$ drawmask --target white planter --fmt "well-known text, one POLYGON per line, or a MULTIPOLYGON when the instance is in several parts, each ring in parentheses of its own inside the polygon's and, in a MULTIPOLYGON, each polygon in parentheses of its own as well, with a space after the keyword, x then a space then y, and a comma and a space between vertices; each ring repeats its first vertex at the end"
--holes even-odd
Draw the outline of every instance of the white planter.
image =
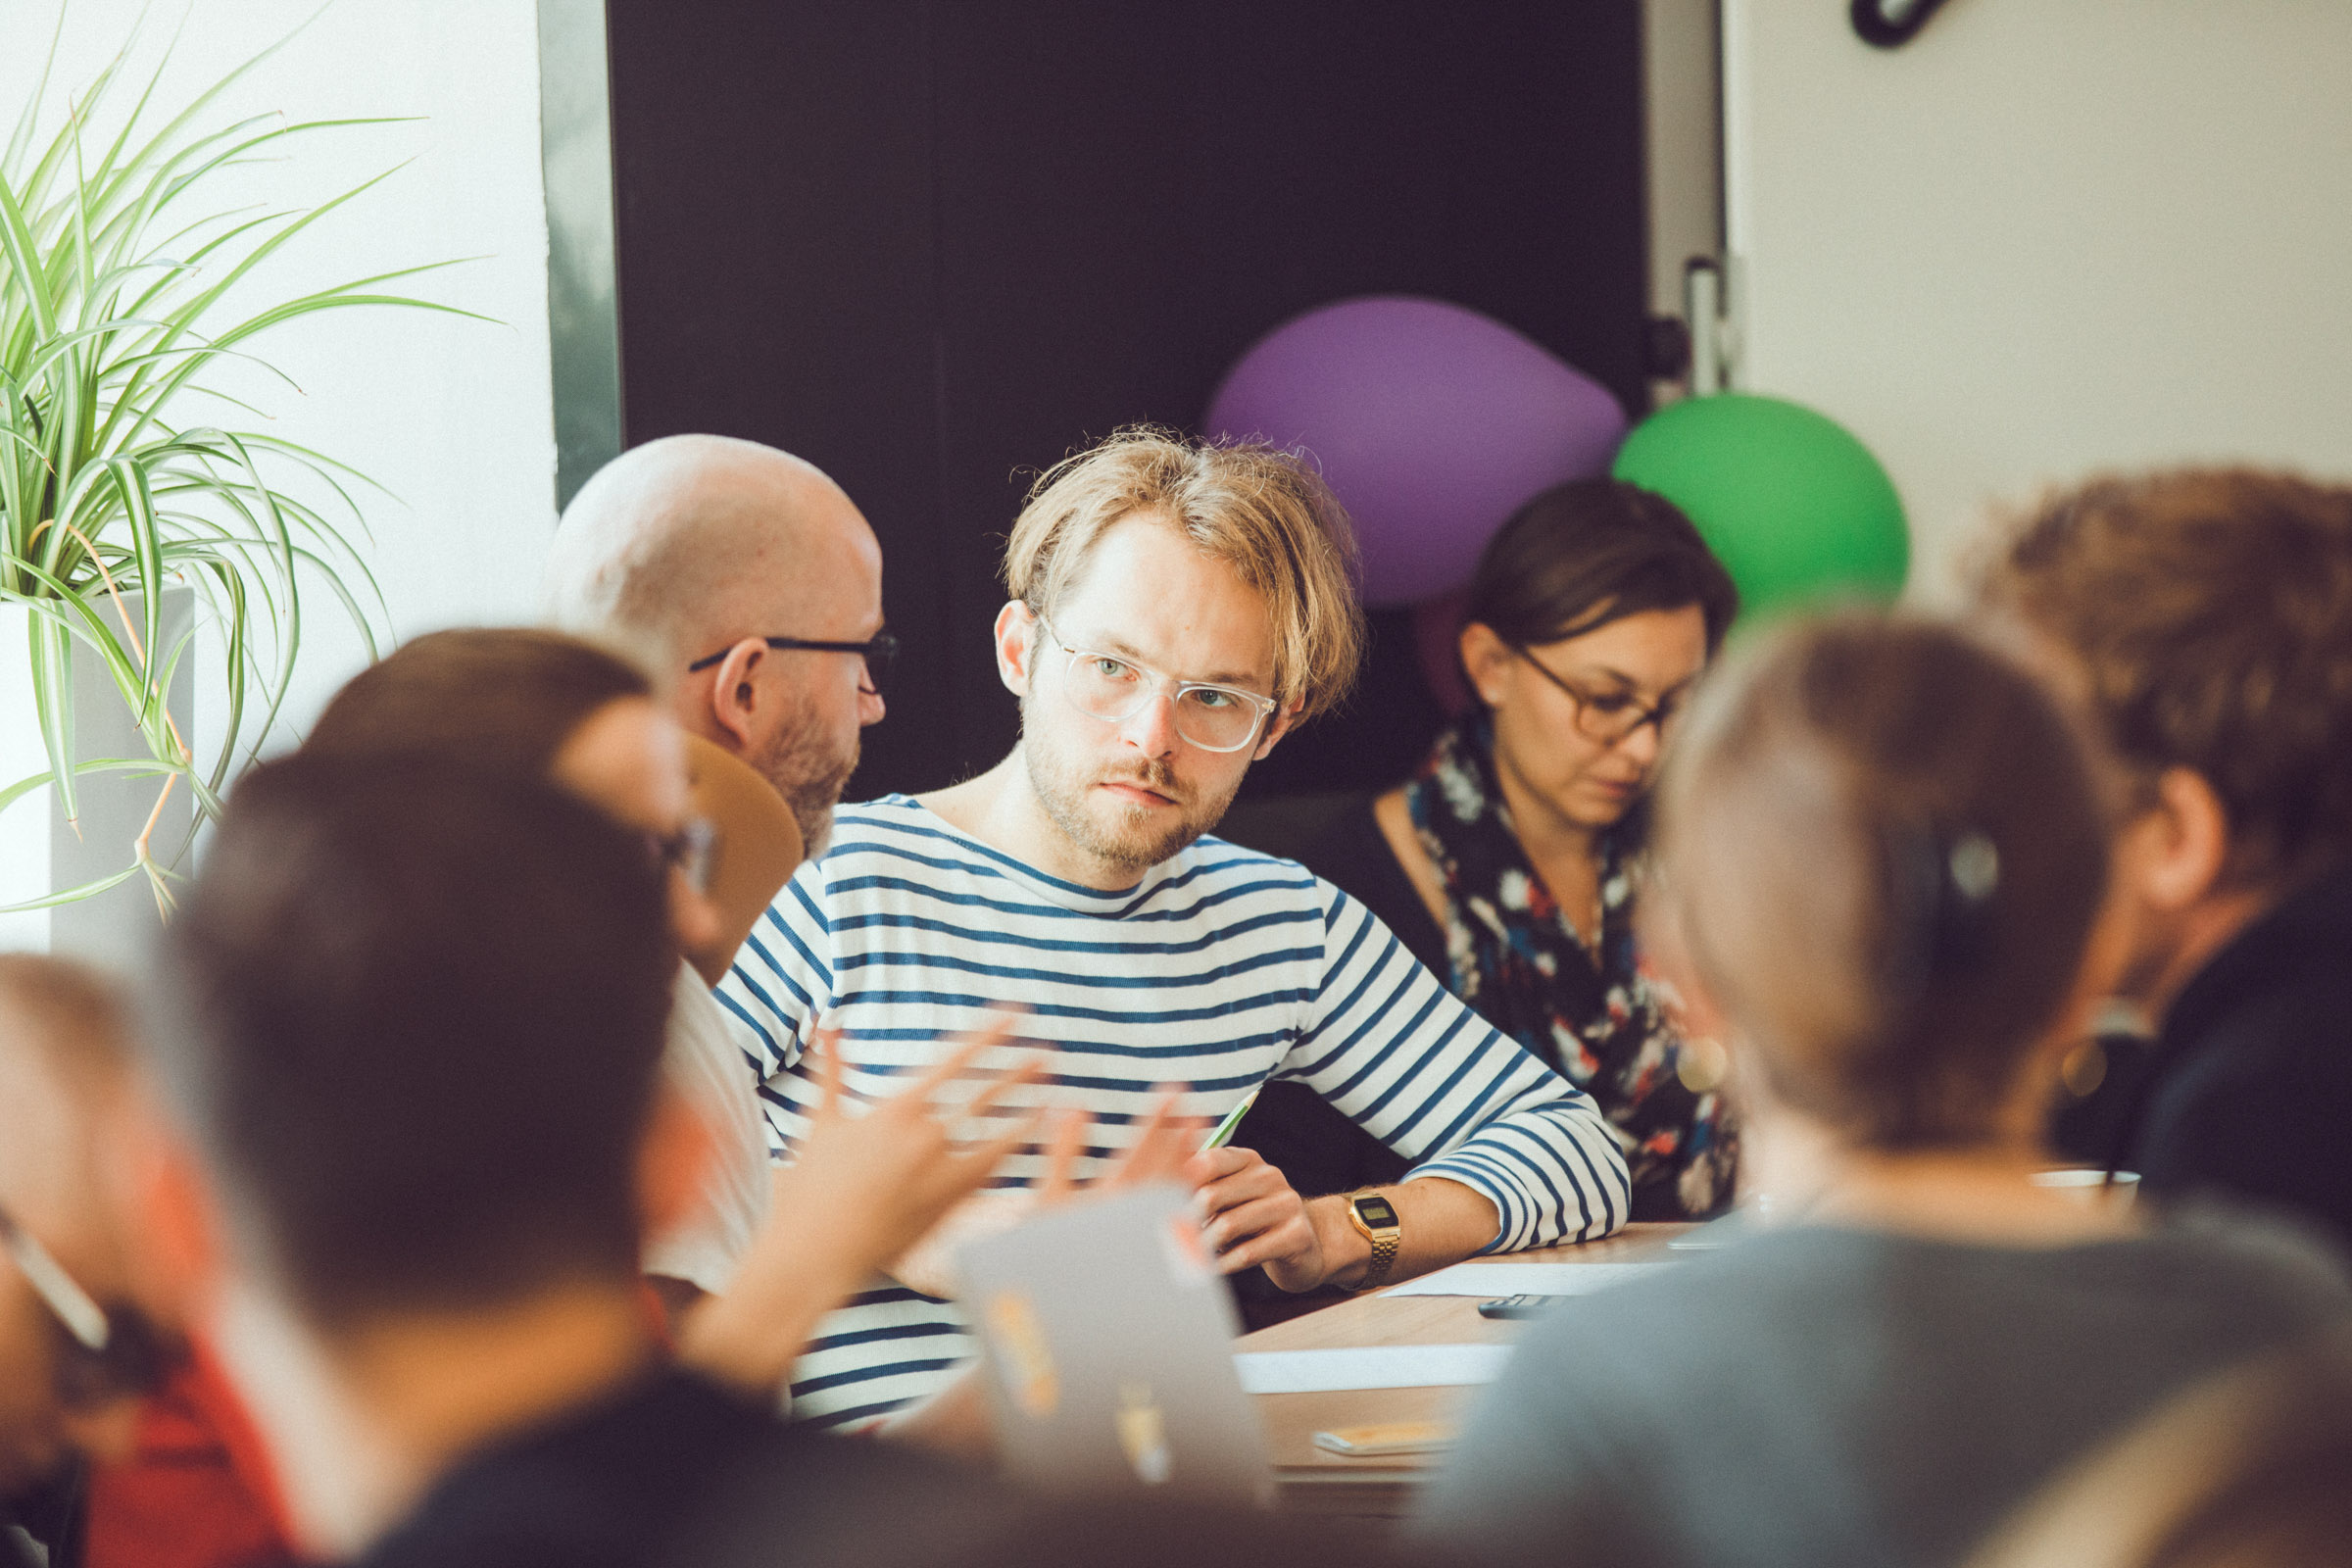
MULTIPOLYGON (((51 786, 32 791, 0 812, 0 906, 12 905, 88 882, 131 864, 135 842, 154 809, 162 779, 108 772, 79 775, 79 823, 64 820, 51 786)), ((157 906, 145 875, 136 875, 100 896, 47 908, 0 914, 0 949, 68 952, 125 971, 137 965, 158 925, 157 906)), ((0 604, 0 790, 50 766, 34 710, 25 609, 0 604)), ((77 647, 74 660, 75 752, 79 760, 145 755, 145 745, 97 656, 77 647)), ((183 780, 173 786, 150 842, 158 860, 189 859, 182 850, 194 819, 191 794, 183 780)), ((167 701, 182 737, 204 757, 195 729, 196 667, 201 648, 181 659, 167 701)), ((185 635, 194 618, 195 595, 187 588, 167 589, 163 640, 168 649, 185 635)), ((137 596, 125 596, 133 617, 140 613, 137 596)))

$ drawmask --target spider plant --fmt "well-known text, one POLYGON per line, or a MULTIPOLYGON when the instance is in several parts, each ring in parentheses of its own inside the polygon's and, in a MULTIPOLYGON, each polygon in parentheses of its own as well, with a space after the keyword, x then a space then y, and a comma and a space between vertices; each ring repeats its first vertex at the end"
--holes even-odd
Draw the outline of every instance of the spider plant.
POLYGON ((386 284, 453 262, 403 269, 256 307, 250 275, 318 220, 390 175, 389 170, 314 208, 217 206, 221 172, 281 157, 299 139, 383 120, 290 122, 275 114, 206 122, 220 94, 294 36, 264 50, 166 120, 155 98, 171 50, 141 81, 130 74, 131 42, 74 99, 46 139, 35 130, 65 23, 62 6, 38 85, 0 155, 0 603, 24 606, 33 697, 48 770, 0 785, 0 810, 47 784, 64 818, 78 825, 77 776, 111 770, 159 780, 156 807, 119 872, 10 908, 32 908, 93 895, 144 871, 168 911, 170 868, 186 845, 160 854, 152 841, 172 789, 192 791, 199 822, 217 811, 226 779, 268 733, 283 702, 302 643, 305 589, 322 587, 375 648, 369 611, 383 603, 350 531, 367 529, 350 488, 364 477, 325 455, 268 432, 265 412, 229 393, 227 371, 255 361, 249 342, 274 326, 325 311, 381 305, 473 314, 384 290, 386 284), (225 730, 201 762, 165 700, 174 669, 193 655, 194 630, 164 645, 164 591, 187 584, 224 652, 225 730), (143 743, 142 756, 77 758, 72 661, 98 659, 143 743))

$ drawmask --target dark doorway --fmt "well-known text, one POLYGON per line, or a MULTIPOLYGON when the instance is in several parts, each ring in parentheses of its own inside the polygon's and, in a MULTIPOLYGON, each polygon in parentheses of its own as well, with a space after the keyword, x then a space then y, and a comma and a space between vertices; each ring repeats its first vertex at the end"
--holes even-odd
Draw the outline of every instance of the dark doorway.
MULTIPOLYGON (((1639 0, 1488 0, 1441 7, 1176 0, 1149 7, 1057 0, 862 0, 855 6, 800 0, 609 0, 625 425, 629 443, 689 429, 736 434, 795 450, 833 473, 867 514, 884 543, 888 619, 907 645, 852 796, 936 787, 993 762, 1013 740, 1016 714, 988 655, 997 550, 1031 471, 1125 422, 1194 426, 1224 368, 1257 336, 1298 311, 1364 292, 1425 293, 1487 311, 1566 358, 1642 409, 1645 294, 1639 0)), ((1398 612, 1378 616, 1372 674, 1349 709, 1294 738, 1251 773, 1249 796, 1372 788, 1403 773, 1438 725, 1398 612)))

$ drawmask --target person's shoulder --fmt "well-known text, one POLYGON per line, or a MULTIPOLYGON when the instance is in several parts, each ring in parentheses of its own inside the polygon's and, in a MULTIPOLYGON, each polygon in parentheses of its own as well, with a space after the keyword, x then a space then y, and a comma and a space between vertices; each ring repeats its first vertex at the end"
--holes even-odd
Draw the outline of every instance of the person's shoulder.
POLYGON ((886 1440, 843 1436, 801 1425, 772 1423, 714 1471, 689 1516, 650 1561, 670 1568, 723 1568, 778 1561, 854 1562, 930 1568, 970 1561, 973 1542, 1004 1531, 1023 1507, 1023 1495, 992 1478, 886 1440))
POLYGON ((2352 1314, 2352 1272, 2343 1253, 2323 1234, 2287 1216, 2210 1198, 2190 1200, 2168 1206, 2141 1244, 2164 1266, 2176 1270, 2184 1280, 2219 1290, 2236 1299, 2266 1298, 2288 1310, 2307 1310, 2325 1317, 2352 1314))
POLYGON ((437 1482, 416 1509, 361 1559, 364 1568, 518 1568, 522 1565, 639 1562, 651 1546, 682 1524, 687 1503, 741 1454, 784 1441, 780 1420, 693 1374, 663 1368, 482 1448, 437 1482))
POLYGON ((1252 893, 1287 902, 1315 903, 1318 891, 1317 875, 1301 861, 1258 850, 1211 834, 1202 836, 1180 853, 1161 885, 1169 893, 1192 889, 1224 893, 1252 893))
POLYGON ((2164 1053, 2179 1064, 2172 1075, 2239 1083, 2292 1070, 2299 1088, 2352 1093, 2352 868, 2320 878, 2254 922, 2190 979, 2170 1009, 2160 1041, 2164 1053))
MULTIPOLYGON (((1821 1301, 1835 1301, 1852 1268, 1839 1238, 1802 1231, 1752 1231, 1702 1250, 1658 1252, 1636 1274, 1596 1292, 1562 1300, 1534 1323, 1521 1342, 1521 1353, 1550 1377, 1554 1368, 1574 1368, 1579 1379, 1608 1378, 1622 1365, 1620 1357, 1593 1357, 1593 1345, 1677 1347, 1668 1360, 1703 1383, 1716 1359, 1740 1360, 1757 1336, 1776 1324, 1804 1319, 1821 1301)), ((1637 1352, 1621 1366, 1648 1380, 1658 1375, 1637 1352)))
POLYGON ((805 891, 829 890, 862 879, 909 875, 909 867, 924 867, 918 876, 976 865, 983 853, 912 796, 893 794, 858 803, 843 803, 835 808, 829 840, 822 854, 805 860, 793 879, 805 891))
POLYGON ((910 795, 890 794, 859 803, 843 802, 834 808, 831 834, 822 856, 811 858, 810 865, 832 860, 844 855, 898 847, 911 838, 954 836, 910 795))

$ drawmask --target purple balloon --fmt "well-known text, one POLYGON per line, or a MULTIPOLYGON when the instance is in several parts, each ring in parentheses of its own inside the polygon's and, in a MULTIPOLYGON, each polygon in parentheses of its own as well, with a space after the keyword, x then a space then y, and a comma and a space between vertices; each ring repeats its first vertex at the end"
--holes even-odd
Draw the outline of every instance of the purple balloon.
POLYGON ((1263 337, 1241 357, 1213 396, 1203 424, 1208 433, 1307 449, 1354 519, 1363 560, 1362 599, 1374 606, 1420 602, 1464 585, 1486 541, 1516 509, 1554 483, 1605 473, 1628 424, 1608 390, 1513 329, 1477 312, 1434 299, 1388 296, 1344 301, 1295 318, 1263 337))

